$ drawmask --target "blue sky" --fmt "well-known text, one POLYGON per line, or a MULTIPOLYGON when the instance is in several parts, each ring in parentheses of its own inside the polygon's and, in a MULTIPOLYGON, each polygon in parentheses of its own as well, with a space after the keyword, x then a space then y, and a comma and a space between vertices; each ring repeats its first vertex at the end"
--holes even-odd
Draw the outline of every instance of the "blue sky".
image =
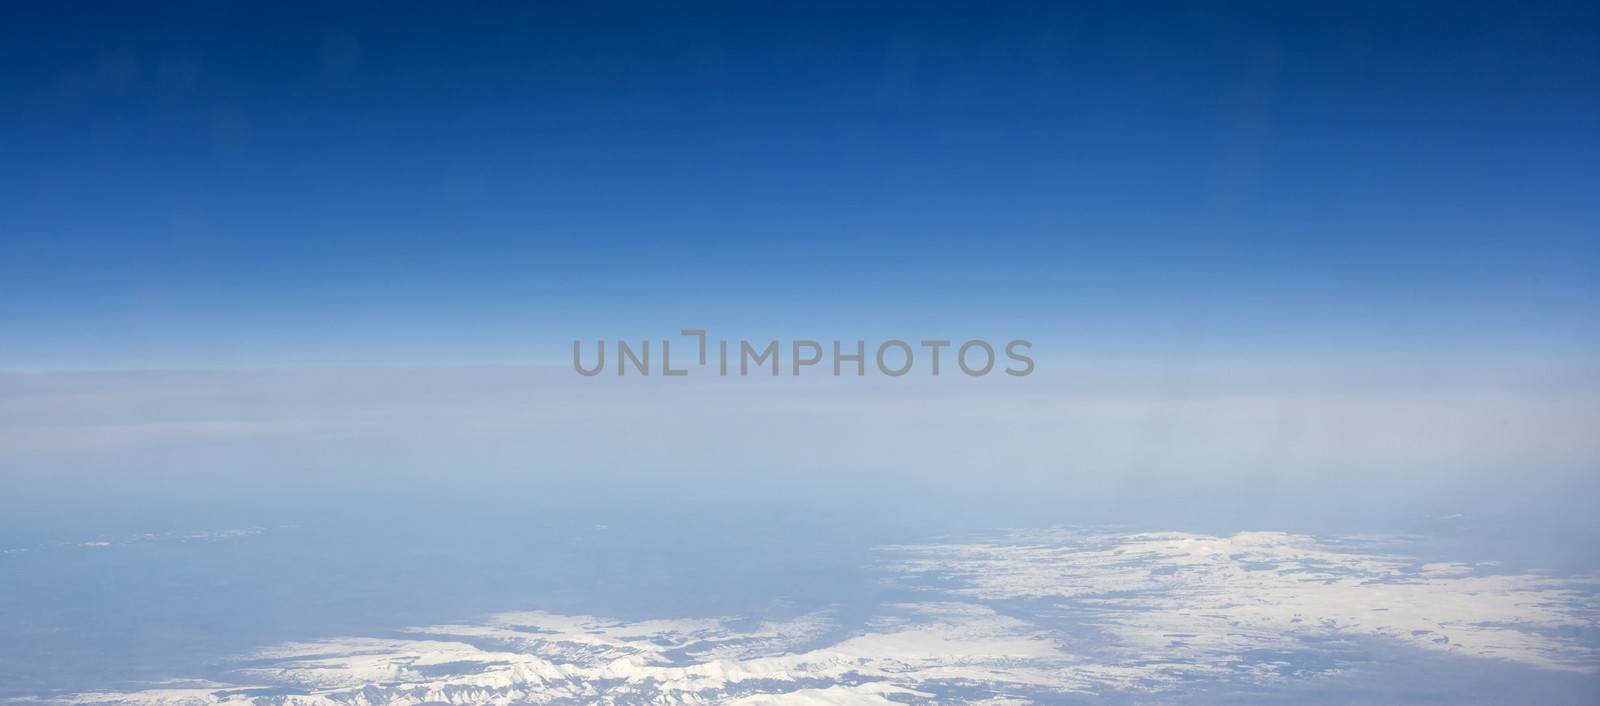
MULTIPOLYGON (((1600 7, 1593 3, 1107 3, 369 4, 211 2, 175 5, 32 3, 0 18, 0 575, 0 697, 144 688, 169 677, 251 678, 223 672, 278 642, 382 634, 519 608, 632 619, 836 612, 841 634, 877 628, 877 604, 959 597, 884 582, 882 544, 953 542, 997 527, 1102 526, 1204 534, 1149 576, 1199 582, 1115 620, 1146 625, 1111 666, 1252 666, 1292 650, 1308 675, 1334 668, 1338 681, 1294 681, 1281 691, 1181 679, 1187 697, 1348 700, 1348 694, 1588 703, 1598 677, 1535 672, 1539 650, 1584 667, 1597 659, 1594 595, 1547 582, 1600 568, 1600 365, 1600 7), (573 338, 676 338, 675 362, 687 361, 682 327, 743 339, 1032 339, 1036 376, 580 377, 567 369, 573 338), (1402 536, 1420 571, 1457 561, 1502 577, 1499 592, 1455 574, 1419 580, 1351 543, 1337 549, 1355 572, 1319 579, 1308 612, 1359 632, 1323 635, 1292 611, 1262 625, 1216 609, 1293 606, 1276 582, 1335 568, 1311 537, 1402 536), (1385 607, 1402 595, 1433 624, 1419 632, 1385 607), (1434 594, 1354 588, 1379 575, 1434 594), (1439 662, 1434 627, 1471 653, 1439 662), (1479 661, 1508 637, 1524 663, 1479 661), (1192 652, 1185 637, 1214 637, 1225 650, 1192 652)), ((998 564, 994 575, 1080 585, 1066 564, 998 564)), ((999 594, 1006 620, 1069 596, 999 594)), ((1117 627, 1059 614, 1037 624, 1109 636, 1117 627)), ((1132 595, 1114 570, 1094 602, 1132 595)))
POLYGON ((0 40, 0 194, 0 367, 18 369, 561 361, 574 336, 662 336, 685 326, 781 337, 1014 335, 1104 355, 1502 356, 1591 360, 1596 349, 1600 159, 1600 13, 1582 4, 1236 6, 1109 3, 1079 6, 856 5, 647 8, 483 5, 464 17, 418 7, 365 10, 287 4, 106 9, 89 18, 55 6, 11 11, 0 40))

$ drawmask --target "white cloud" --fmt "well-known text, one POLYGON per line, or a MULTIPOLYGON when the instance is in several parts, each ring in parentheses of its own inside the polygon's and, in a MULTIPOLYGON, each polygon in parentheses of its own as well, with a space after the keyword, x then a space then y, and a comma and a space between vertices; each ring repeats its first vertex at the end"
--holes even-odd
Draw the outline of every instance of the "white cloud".
POLYGON ((1206 661, 1258 649, 1307 649, 1314 639, 1382 637, 1426 649, 1510 660, 1542 668, 1588 671, 1600 669, 1600 652, 1562 634, 1600 625, 1600 607, 1592 597, 1600 580, 1558 580, 1535 575, 1477 574, 1472 566, 1450 563, 1421 563, 1405 557, 1361 552, 1298 535, 1255 531, 1223 537, 1179 533, 1115 534, 1056 531, 1019 533, 1006 542, 891 547, 894 570, 903 574, 934 574, 961 584, 950 593, 984 600, 1051 599, 1059 612, 1092 614, 1130 659, 1143 653, 1206 661))
POLYGON ((1488 575, 1462 564, 1428 563, 1372 550, 1359 542, 1326 542, 1287 533, 1244 533, 1228 537, 1172 533, 1120 534, 1056 530, 1015 533, 989 542, 887 546, 883 551, 895 580, 938 598, 879 606, 877 617, 848 630, 827 613, 769 622, 726 619, 624 621, 538 612, 503 613, 475 623, 416 627, 411 638, 344 638, 277 645, 248 655, 236 674, 243 687, 207 685, 74 695, 72 702, 150 706, 274 705, 289 706, 366 706, 422 704, 883 704, 930 701, 1014 704, 1069 695, 1168 694, 1198 680, 1237 685, 1267 685, 1334 675, 1363 641, 1384 641, 1450 657, 1503 660, 1543 670, 1600 672, 1600 653, 1573 636, 1596 625, 1595 583, 1528 575, 1488 575), (1339 659, 1306 659, 1333 652, 1339 659))

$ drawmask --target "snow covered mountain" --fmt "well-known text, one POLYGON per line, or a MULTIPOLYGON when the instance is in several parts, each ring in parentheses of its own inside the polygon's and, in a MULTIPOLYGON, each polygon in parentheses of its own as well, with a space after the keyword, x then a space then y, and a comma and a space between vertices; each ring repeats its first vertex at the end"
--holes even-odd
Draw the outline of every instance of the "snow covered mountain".
POLYGON ((1600 673, 1596 579, 1496 573, 1493 566, 1422 562, 1355 539, 1325 540, 1283 533, 1242 533, 1227 537, 1174 533, 1112 533, 1057 529, 1013 532, 973 542, 881 547, 885 584, 927 599, 882 604, 867 621, 848 626, 830 612, 782 620, 739 618, 626 621, 535 612, 504 613, 468 624, 421 626, 395 637, 345 637, 273 646, 238 658, 230 682, 176 681, 131 691, 80 693, 47 700, 65 703, 154 706, 269 705, 294 706, 390 706, 432 704, 731 704, 1059 703, 1078 700, 1183 701, 1191 691, 1291 689, 1339 680, 1390 652, 1535 670, 1545 675, 1600 673))

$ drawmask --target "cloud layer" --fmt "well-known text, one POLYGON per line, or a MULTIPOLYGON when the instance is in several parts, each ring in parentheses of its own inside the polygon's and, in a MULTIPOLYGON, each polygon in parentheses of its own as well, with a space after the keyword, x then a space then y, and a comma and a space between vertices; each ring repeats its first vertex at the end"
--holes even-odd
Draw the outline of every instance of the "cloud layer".
POLYGON ((932 702, 1011 703, 1050 702, 1082 697, 1174 698, 1198 684, 1263 687, 1328 678, 1370 657, 1369 645, 1384 645, 1447 658, 1515 664, 1546 672, 1600 673, 1600 653, 1590 639, 1600 621, 1594 580, 1491 573, 1493 567, 1425 562, 1377 550, 1368 542, 1265 532, 1218 536, 1176 533, 1120 533, 1051 530, 1016 532, 977 542, 882 547, 886 581, 926 599, 885 603, 864 623, 847 627, 830 612, 769 621, 740 618, 626 621, 538 612, 503 613, 469 624, 421 626, 394 637, 348 637, 273 646, 240 658, 228 684, 181 681, 144 690, 74 694, 65 701, 111 705, 186 706, 269 704, 288 706, 364 706, 425 704, 879 704, 932 702))

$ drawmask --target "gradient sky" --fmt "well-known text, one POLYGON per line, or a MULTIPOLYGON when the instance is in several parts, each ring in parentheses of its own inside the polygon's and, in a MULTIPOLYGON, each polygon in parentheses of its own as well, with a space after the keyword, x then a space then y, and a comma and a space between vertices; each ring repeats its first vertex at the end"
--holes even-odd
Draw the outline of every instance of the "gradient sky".
MULTIPOLYGON (((10 3, 0 15, 0 663, 0 698, 212 673, 220 660, 282 641, 373 634, 518 608, 629 617, 763 615, 772 605, 861 613, 887 597, 867 547, 1005 527, 1086 524, 1221 534, 1252 530, 1439 538, 1424 558, 1593 577, 1600 563, 1600 172, 1600 3, 815 3, 10 3), (1027 377, 583 378, 567 370, 572 339, 661 339, 688 327, 749 339, 1032 339, 1038 374, 1027 377)), ((1465 664, 1460 688, 1486 700, 1523 681, 1465 664)), ((1373 651, 1409 696, 1431 677, 1373 651)))
POLYGON ((284 3, 98 7, 49 3, 8 8, 0 39, 0 368, 20 369, 561 361, 574 336, 658 337, 692 325, 728 333, 799 338, 996 335, 1109 355, 1500 356, 1593 360, 1600 328, 1600 14, 1592 4, 1239 3, 952 6, 935 3, 638 7, 476 4, 467 14, 435 6, 352 9, 284 3))

